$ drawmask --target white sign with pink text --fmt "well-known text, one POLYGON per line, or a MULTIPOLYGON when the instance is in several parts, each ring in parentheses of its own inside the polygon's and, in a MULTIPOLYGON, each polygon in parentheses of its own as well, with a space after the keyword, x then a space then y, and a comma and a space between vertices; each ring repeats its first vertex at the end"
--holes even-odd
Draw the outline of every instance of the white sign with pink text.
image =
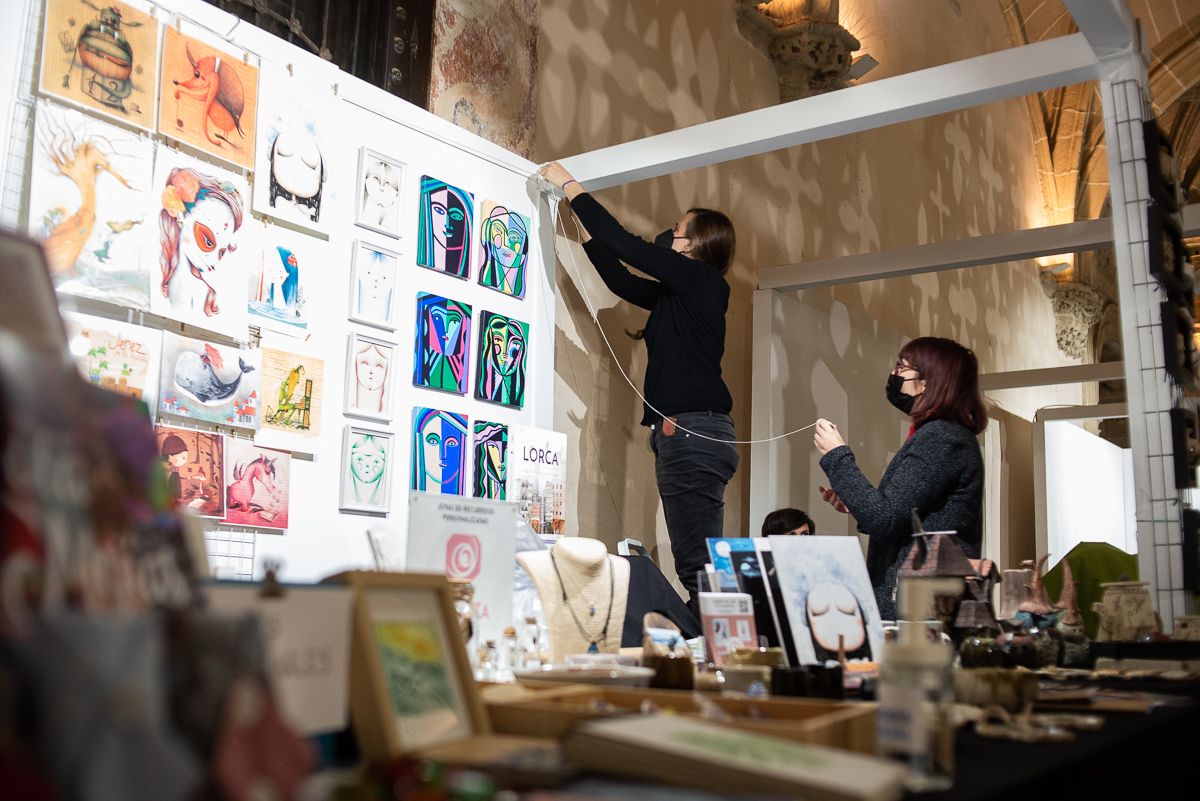
POLYGON ((410 493, 406 569, 410 571, 442 573, 450 579, 470 581, 474 588, 477 631, 473 642, 479 646, 490 640, 501 646, 504 628, 513 625, 512 612, 518 514, 517 504, 498 501, 414 492, 410 493))

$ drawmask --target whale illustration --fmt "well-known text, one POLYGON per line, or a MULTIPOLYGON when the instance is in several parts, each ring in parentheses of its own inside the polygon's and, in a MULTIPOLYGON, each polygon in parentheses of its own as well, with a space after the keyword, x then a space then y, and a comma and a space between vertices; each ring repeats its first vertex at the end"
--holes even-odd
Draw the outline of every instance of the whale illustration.
POLYGON ((237 391, 244 375, 254 370, 254 367, 246 365, 243 359, 238 359, 238 370, 231 381, 223 381, 216 372, 225 368, 219 351, 211 345, 205 343, 205 353, 201 355, 190 351, 182 353, 177 359, 174 372, 174 382, 180 391, 202 404, 209 406, 217 406, 226 403, 237 391))

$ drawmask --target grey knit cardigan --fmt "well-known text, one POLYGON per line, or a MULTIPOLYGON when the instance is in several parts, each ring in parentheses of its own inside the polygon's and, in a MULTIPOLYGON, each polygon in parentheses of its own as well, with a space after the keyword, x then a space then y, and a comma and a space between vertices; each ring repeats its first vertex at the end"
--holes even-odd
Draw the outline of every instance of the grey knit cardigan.
POLYGON ((868 536, 867 566, 882 619, 896 619, 896 573, 909 551, 912 540, 911 512, 916 509, 927 531, 956 531, 969 558, 979 558, 982 536, 983 459, 975 434, 959 423, 943 420, 927 421, 906 441, 889 464, 877 489, 862 473, 849 446, 834 447, 819 461, 832 486, 856 521, 860 532, 868 536))

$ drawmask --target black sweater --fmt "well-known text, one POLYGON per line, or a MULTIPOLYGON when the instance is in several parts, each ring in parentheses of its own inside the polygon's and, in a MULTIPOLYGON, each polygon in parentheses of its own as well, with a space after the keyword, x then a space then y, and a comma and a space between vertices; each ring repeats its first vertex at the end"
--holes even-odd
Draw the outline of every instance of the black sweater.
POLYGON ((983 461, 976 436, 963 425, 945 420, 932 420, 921 426, 903 445, 888 466, 877 490, 861 472, 849 447, 843 445, 826 453, 819 462, 833 488, 857 522, 859 531, 869 536, 867 565, 882 619, 896 619, 895 589, 898 571, 912 544, 911 512, 915 507, 926 531, 956 531, 969 558, 979 558, 982 536, 983 461))
MULTIPOLYGON (((725 315, 731 289, 719 271, 711 265, 648 242, 626 231, 599 202, 585 192, 570 202, 573 210, 592 238, 583 247, 607 287, 619 297, 651 312, 644 331, 649 356, 643 391, 648 402, 666 415, 700 411, 730 413, 733 401, 722 377, 721 364, 725 341, 725 315), (623 261, 657 280, 634 276, 619 262, 623 261)), ((646 404, 641 424, 648 427, 659 418, 646 404)))

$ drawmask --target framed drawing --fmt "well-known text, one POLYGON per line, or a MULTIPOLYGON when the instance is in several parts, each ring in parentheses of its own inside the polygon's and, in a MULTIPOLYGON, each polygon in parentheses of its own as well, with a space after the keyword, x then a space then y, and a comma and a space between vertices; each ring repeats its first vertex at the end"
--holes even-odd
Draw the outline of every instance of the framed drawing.
POLYGON ((413 382, 415 386, 441 390, 461 395, 466 395, 469 367, 470 327, 472 309, 470 305, 440 296, 422 292, 418 294, 416 320, 417 334, 414 352, 414 371, 413 382))
POLYGON ((257 113, 258 67, 243 61, 241 53, 234 55, 181 32, 174 27, 167 27, 163 41, 159 98, 158 131, 166 136, 245 169, 253 170, 257 113))
POLYGON ((261 257, 250 264, 248 307, 249 322, 257 325, 263 330, 273 331, 306 340, 312 332, 312 287, 316 282, 317 271, 329 268, 325 261, 327 245, 325 240, 295 232, 279 226, 269 224, 261 229, 261 257))
POLYGON ((260 427, 261 353, 259 349, 244 350, 164 332, 162 336, 162 358, 159 378, 158 413, 193 419, 213 424, 255 429, 260 427))
POLYGON ((821 664, 830 659, 837 659, 839 636, 843 638, 847 658, 851 661, 878 661, 882 654, 883 630, 878 608, 858 538, 842 536, 770 536, 769 541, 800 664, 821 664))
POLYGON ((429 176, 422 176, 419 201, 417 265, 465 280, 469 278, 474 228, 473 194, 429 176))
POLYGON ((226 505, 223 523, 263 528, 288 529, 290 501, 290 453, 259 447, 248 439, 225 437, 225 467, 224 490, 226 505))
POLYGON ((406 166, 402 162, 364 147, 359 151, 359 156, 355 221, 357 225, 398 239, 401 234, 401 190, 406 166))
POLYGON ((150 307, 150 265, 157 265, 158 218, 146 208, 146 197, 152 194, 155 145, 147 137, 98 120, 80 112, 43 101, 37 104, 29 185, 29 233, 42 242, 52 280, 59 292, 139 309, 150 307))
POLYGON ((445 495, 463 495, 466 477, 466 458, 469 434, 467 416, 436 409, 418 407, 413 410, 410 489, 445 495))
POLYGON ((386 514, 390 512, 390 495, 393 472, 390 468, 393 461, 393 436, 390 432, 353 426, 346 426, 343 433, 342 454, 340 473, 339 510, 346 511, 386 514))
POLYGON ((264 89, 258 121, 258 140, 256 147, 253 205, 254 211, 311 231, 327 234, 329 227, 330 177, 336 172, 331 167, 330 125, 333 119, 332 75, 323 75, 311 66, 295 65, 291 76, 282 64, 263 62, 260 77, 264 89))
POLYGON ((350 286, 350 320, 392 331, 396 329, 396 299, 400 254, 396 252, 362 240, 357 240, 354 245, 350 286))
POLYGON ((118 0, 93 3, 88 0, 47 0, 38 90, 42 94, 147 131, 154 131, 159 60, 158 55, 159 23, 151 14, 118 0))
POLYGON ((245 342, 248 337, 247 287, 259 254, 257 246, 259 223, 252 218, 248 208, 248 185, 243 177, 164 147, 158 148, 150 224, 158 235, 150 274, 150 310, 156 314, 245 342))
POLYGON ((473 427, 473 472, 472 497, 499 500, 506 500, 508 464, 508 426, 503 424, 476 420, 473 427))
POLYGON ((152 417, 156 411, 162 341, 161 331, 118 321, 75 313, 64 313, 63 318, 68 334, 68 345, 72 357, 81 376, 90 382, 112 391, 132 397, 146 404, 152 417))
POLYGON ((225 512, 224 471, 224 437, 219 434, 165 426, 155 426, 156 445, 167 477, 169 501, 175 506, 188 509, 199 516, 221 518, 225 512))
POLYGON ((524 402, 526 378, 526 364, 528 349, 529 325, 518 320, 488 311, 482 311, 480 317, 475 390, 474 394, 476 399, 514 408, 521 408, 524 402))
POLYGON ((324 388, 324 361, 312 355, 263 347, 261 353, 261 382, 263 397, 261 426, 255 436, 255 443, 262 446, 315 454, 320 441, 324 388))
POLYGON ((530 218, 494 201, 486 200, 481 203, 479 235, 476 262, 479 266, 479 284, 519 299, 524 298, 526 289, 526 269, 529 258, 530 218))
POLYGON ((355 571, 336 575, 325 581, 351 586, 355 592, 351 661, 351 710, 356 736, 364 755, 373 760, 456 744, 488 735, 490 727, 472 672, 454 608, 451 587, 443 575, 355 571))
POLYGON ((356 332, 349 335, 346 384, 345 415, 388 422, 392 417, 392 387, 398 352, 396 343, 370 337, 356 332))

